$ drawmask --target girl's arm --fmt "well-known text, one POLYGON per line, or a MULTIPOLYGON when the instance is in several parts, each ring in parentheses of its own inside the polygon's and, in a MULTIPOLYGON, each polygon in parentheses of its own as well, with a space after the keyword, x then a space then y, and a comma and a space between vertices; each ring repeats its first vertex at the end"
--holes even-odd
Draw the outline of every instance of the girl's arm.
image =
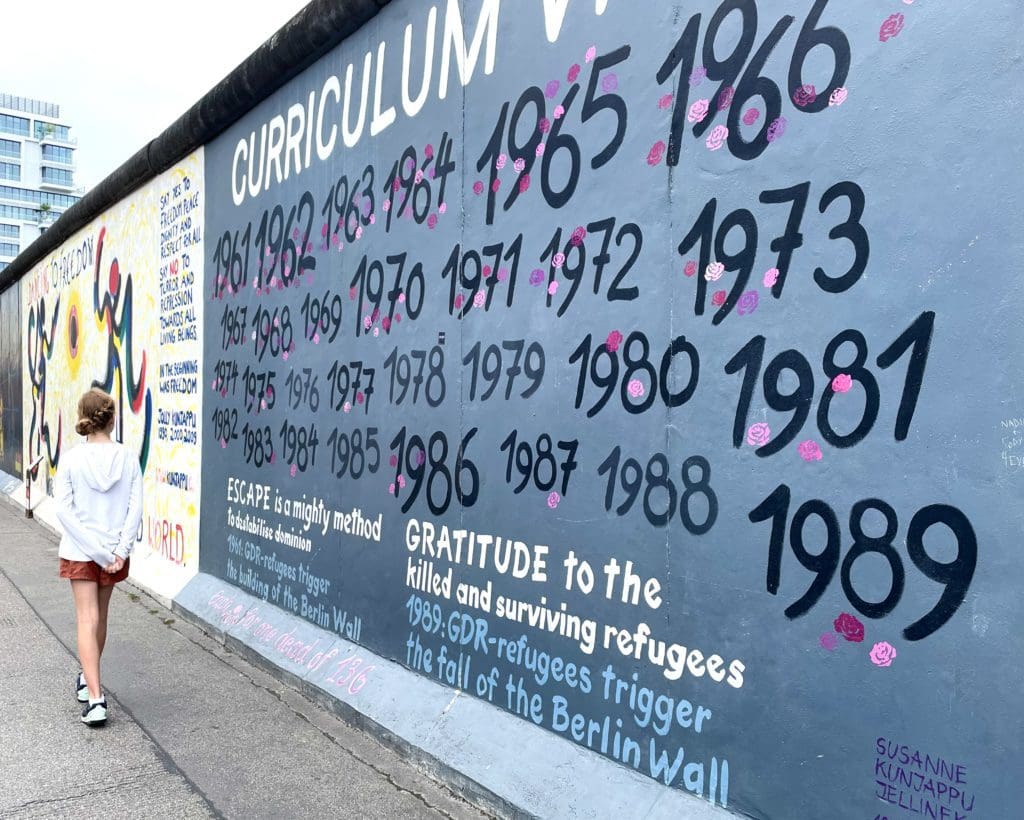
POLYGON ((114 555, 121 558, 127 558, 134 547, 137 531, 142 519, 142 477, 137 458, 133 454, 130 458, 131 470, 129 501, 124 524, 122 526, 118 545, 114 548, 114 555))

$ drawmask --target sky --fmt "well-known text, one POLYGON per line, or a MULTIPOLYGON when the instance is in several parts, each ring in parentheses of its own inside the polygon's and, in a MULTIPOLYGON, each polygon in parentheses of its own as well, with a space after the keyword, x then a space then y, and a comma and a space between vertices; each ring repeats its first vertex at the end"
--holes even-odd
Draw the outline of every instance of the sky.
POLYGON ((183 0, 158 5, 120 0, 83 0, 6 1, 0 19, 0 91, 60 104, 62 121, 72 126, 72 134, 77 140, 75 184, 89 190, 173 122, 291 18, 308 0, 183 0))

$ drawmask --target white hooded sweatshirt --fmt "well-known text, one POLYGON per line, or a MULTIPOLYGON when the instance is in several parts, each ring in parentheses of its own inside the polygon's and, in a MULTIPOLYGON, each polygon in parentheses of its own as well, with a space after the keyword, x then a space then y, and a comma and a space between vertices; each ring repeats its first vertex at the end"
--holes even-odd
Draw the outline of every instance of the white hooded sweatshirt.
POLYGON ((75 561, 92 561, 105 568, 113 563, 115 555, 126 559, 132 551, 142 516, 142 478, 137 456, 121 444, 85 442, 64 453, 56 475, 55 492, 57 515, 64 533, 59 546, 59 557, 75 561))

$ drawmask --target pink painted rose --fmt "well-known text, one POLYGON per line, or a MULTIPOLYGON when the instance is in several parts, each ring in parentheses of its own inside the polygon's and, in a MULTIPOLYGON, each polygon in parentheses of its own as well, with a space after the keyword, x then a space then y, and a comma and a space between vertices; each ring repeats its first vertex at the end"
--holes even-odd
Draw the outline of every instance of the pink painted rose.
POLYGON ((705 279, 708 281, 718 281, 723 276, 725 269, 724 264, 716 261, 709 263, 705 271, 705 279))
POLYGON ((834 620, 834 629, 848 641, 858 643, 862 642, 864 638, 864 626, 856 617, 848 613, 842 613, 834 620))
POLYGON ((507 156, 503 153, 497 157, 495 164, 497 170, 502 170, 505 166, 507 162, 507 156))
POLYGON ((829 106, 834 107, 842 105, 846 100, 848 96, 848 90, 844 87, 837 87, 831 94, 829 100, 829 106))
POLYGON ((513 166, 514 170, 518 173, 523 171, 525 168, 525 160, 522 158, 518 158, 514 161, 513 166))
POLYGON ((565 108, 560 104, 554 108, 552 115, 555 120, 561 119, 561 118, 565 113, 565 108))
POLYGON ((718 109, 720 111, 727 109, 732 103, 735 93, 735 89, 731 86, 727 86, 722 91, 719 98, 718 109))
POLYGON ((832 381, 832 388, 835 393, 846 393, 851 389, 853 382, 852 378, 849 374, 843 373, 839 373, 832 381))
POLYGON ((762 422, 751 425, 747 432, 746 440, 748 445, 758 447, 764 446, 771 439, 771 429, 767 423, 762 422))
POLYGON ((602 79, 601 84, 602 90, 606 93, 610 93, 618 89, 618 79, 616 73, 608 73, 602 79))
POLYGON ((567 76, 567 81, 570 83, 574 83, 579 76, 581 69, 580 65, 578 63, 572 65, 568 71, 567 76))
POLYGON ((585 62, 588 63, 592 62, 596 56, 596 46, 591 45, 587 50, 585 56, 585 62))
POLYGON ((547 291, 549 295, 554 296, 557 292, 559 284, 557 281, 550 281, 547 291))
POLYGON ((703 66, 699 66, 694 68, 689 77, 689 83, 691 87, 695 87, 701 83, 707 76, 707 69, 703 66))
POLYGON ((819 445, 813 440, 805 440, 798 445, 798 451, 800 456, 803 460, 808 462, 815 461, 821 461, 823 456, 819 445))
POLYGON ((663 140, 658 140, 652 147, 649 152, 647 158, 647 163, 652 167, 660 163, 666 149, 666 145, 663 140))
POLYGON ((758 109, 751 107, 744 114, 742 119, 744 123, 749 126, 757 122, 760 116, 758 109))
POLYGON ((391 483, 390 483, 388 488, 388 492, 391 496, 395 494, 395 483, 393 482, 391 483))
POLYGON ((691 277, 695 275, 697 270, 697 263, 693 260, 688 260, 684 268, 684 276, 691 277))
POLYGON ((427 159, 433 158, 434 154, 434 149, 432 145, 428 143, 424 149, 424 153, 427 159))
POLYGON ((552 491, 547 498, 547 504, 549 508, 554 509, 559 505, 561 499, 560 495, 556 492, 552 491))
POLYGON ((711 298, 712 305, 718 307, 724 305, 727 297, 727 292, 724 290, 719 290, 714 292, 711 298))
POLYGON ((478 179, 474 184, 473 187, 474 194, 479 195, 483 192, 484 188, 484 183, 478 179))
POLYGON ((474 307, 479 308, 483 307, 485 305, 486 295, 485 291, 479 291, 475 294, 473 302, 474 307))
POLYGON ((428 218, 427 222, 428 228, 432 230, 436 227, 438 219, 437 214, 431 214, 428 218))
MULTIPOLYGON (((492 192, 497 193, 500 188, 501 183, 500 179, 496 178, 493 182, 491 186, 492 192)), ((411 216, 412 212, 411 208, 407 213, 411 216)))
POLYGON ((386 332, 390 330, 391 326, 391 319, 388 317, 384 317, 382 320, 382 327, 386 332))
POLYGON ((879 33, 879 40, 884 43, 900 34, 904 26, 905 20, 904 15, 900 13, 896 13, 890 15, 881 25, 879 33))
POLYGON ((828 651, 834 651, 838 645, 838 641, 834 633, 824 633, 820 636, 819 641, 821 646, 828 651))
POLYGON ((296 465, 292 464, 289 471, 292 477, 295 477, 297 473, 297 469, 296 465))
POLYGON ((773 267, 766 271, 763 278, 763 284, 765 288, 772 288, 777 283, 779 275, 778 269, 773 267))
POLYGON ((541 142, 536 146, 535 153, 538 158, 543 156, 545 152, 546 148, 545 143, 541 142))
POLYGON ((712 151, 717 151, 724 145, 729 133, 728 128, 724 125, 716 125, 709 134, 706 140, 706 147, 712 151))
POLYGON ((539 286, 545 278, 543 270, 538 268, 532 271, 529 277, 529 283, 533 286, 539 286))
POLYGON ((613 353, 617 351, 623 340, 623 334, 617 330, 613 330, 608 336, 606 340, 606 347, 609 352, 613 353))
POLYGON ((454 304, 454 308, 459 309, 461 308, 464 302, 464 298, 463 294, 459 294, 455 296, 454 304))
POLYGON ((870 653, 870 659, 876 666, 883 667, 889 667, 897 654, 895 647, 894 647, 886 641, 875 643, 870 653))
POLYGON ((759 302, 759 297, 757 291, 751 290, 743 293, 740 297, 737 303, 737 311, 738 315, 743 316, 751 314, 757 309, 759 302))
POLYGON ((770 123, 766 136, 768 142, 771 143, 782 137, 785 132, 788 123, 784 117, 778 117, 770 123))
POLYGON ((397 483, 400 488, 404 488, 406 483, 406 482, 403 475, 398 475, 397 479, 397 483))
POLYGON ((554 269, 560 269, 564 265, 565 261, 565 256, 563 252, 559 252, 554 255, 552 262, 554 269))
POLYGON ((520 178, 519 183, 519 187, 520 193, 525 193, 529 188, 531 183, 531 179, 529 174, 523 174, 520 178))
POLYGON ((658 104, 659 109, 664 110, 669 108, 672 104, 674 98, 672 94, 665 94, 659 99, 658 104))
POLYGON ((447 203, 442 202, 439 206, 438 209, 439 214, 445 214, 447 210, 447 203))
POLYGON ((639 398, 645 395, 645 388, 643 383, 638 379, 634 379, 629 381, 627 388, 629 395, 634 398, 639 398))
POLYGON ((545 87, 545 96, 549 99, 553 98, 557 94, 560 87, 560 84, 558 80, 550 80, 545 87))
POLYGON ((541 133, 547 133, 550 129, 550 121, 546 117, 540 119, 538 123, 538 127, 541 133))
POLYGON ((352 407, 351 402, 347 401, 343 404, 343 408, 342 408, 344 413, 348 413, 351 411, 352 407))
POLYGON ((583 226, 579 226, 575 229, 574 229, 570 238, 570 244, 574 246, 580 245, 586 236, 586 230, 583 226))
POLYGON ((794 103, 797 107, 804 108, 814 103, 817 98, 816 87, 812 84, 805 84, 794 90, 792 97, 794 103))
POLYGON ((709 109, 709 100, 705 99, 697 99, 689 108, 687 118, 689 122, 694 123, 703 121, 707 116, 709 109))
POLYGON ((414 179, 416 184, 421 183, 424 177, 422 169, 417 169, 414 179))

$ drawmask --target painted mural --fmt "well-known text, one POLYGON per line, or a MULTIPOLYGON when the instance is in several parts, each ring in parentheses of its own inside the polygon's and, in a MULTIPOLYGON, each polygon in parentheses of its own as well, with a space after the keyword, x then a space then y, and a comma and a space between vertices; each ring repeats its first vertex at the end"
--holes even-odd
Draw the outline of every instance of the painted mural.
POLYGON ((1016 202, 1020 170, 993 135, 1011 127, 1007 107, 987 106, 983 125, 952 129, 946 115, 979 108, 974 93, 951 78, 950 42, 975 42, 970 71, 985 77, 985 100, 1020 100, 1006 67, 1020 20, 1008 3, 985 12, 924 2, 844 3, 828 0, 667 3, 451 1, 398 2, 206 147, 209 231, 205 357, 203 570, 326 629, 346 635, 430 678, 467 692, 674 788, 758 817, 1006 817, 1012 802, 993 749, 1009 747, 1020 764, 1020 739, 992 709, 1014 699, 1000 669, 1019 605, 995 590, 1019 581, 1020 487, 1011 417, 1024 395, 988 363, 1021 346, 1017 325, 997 332, 987 317, 1022 297, 1020 277, 1000 277, 999 291, 979 305, 976 273, 1022 258, 1017 207, 995 214, 967 203, 1016 202))
POLYGON ((19 478, 23 472, 21 417, 22 387, 20 305, 20 292, 16 285, 0 294, 0 470, 19 478))
POLYGON ((94 383, 118 399, 118 434, 138 452, 148 498, 133 574, 156 591, 171 596, 199 569, 219 621, 353 696, 370 684, 382 656, 672 788, 756 818, 991 818, 1017 816, 1024 727, 1013 706, 1019 698, 1024 391, 1013 367, 1021 352, 1021 169, 1012 146, 1021 101, 1018 3, 944 5, 923 0, 710 0, 688 4, 587 0, 393 0, 372 21, 193 155, 85 228, 21 282, 23 454, 43 489, 74 439, 74 400, 94 383), (239 590, 369 650, 337 659, 235 602, 239 590))
POLYGON ((114 437, 136 450, 144 478, 144 516, 132 562, 132 576, 164 596, 173 596, 198 569, 198 545, 202 354, 204 217, 203 164, 201 150, 112 208, 46 258, 22 282, 27 382, 24 387, 24 454, 30 465, 43 457, 32 473, 40 488, 48 492, 62 454, 80 440, 74 430, 78 396, 93 385, 113 394, 117 408, 114 437))

